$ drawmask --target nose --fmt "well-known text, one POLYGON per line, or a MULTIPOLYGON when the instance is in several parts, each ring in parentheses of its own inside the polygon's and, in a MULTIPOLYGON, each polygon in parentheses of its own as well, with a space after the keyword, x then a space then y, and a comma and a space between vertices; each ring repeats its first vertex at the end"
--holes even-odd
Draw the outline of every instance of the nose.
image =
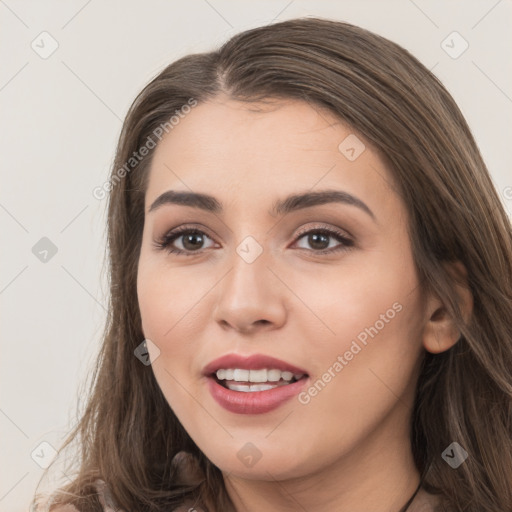
POLYGON ((270 269, 268 259, 262 253, 254 262, 248 263, 235 252, 232 262, 232 267, 221 281, 218 288, 218 299, 214 309, 214 320, 225 330, 234 330, 244 334, 262 330, 272 330, 280 327, 286 322, 287 312, 287 300, 286 293, 287 289, 276 275, 275 268, 270 269))

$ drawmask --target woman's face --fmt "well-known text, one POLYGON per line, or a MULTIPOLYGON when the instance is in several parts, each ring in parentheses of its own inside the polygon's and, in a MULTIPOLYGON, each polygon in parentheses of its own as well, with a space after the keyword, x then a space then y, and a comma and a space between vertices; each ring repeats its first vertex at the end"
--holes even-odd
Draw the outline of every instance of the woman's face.
POLYGON ((215 465, 235 476, 269 480, 303 476, 337 464, 388 457, 399 449, 408 450, 409 421, 422 349, 421 338, 427 319, 420 298, 420 289, 407 232, 405 207, 394 189, 390 172, 376 152, 331 114, 299 101, 280 101, 260 109, 222 97, 195 107, 163 138, 154 153, 145 200, 145 223, 138 272, 138 293, 143 329, 153 360, 152 369, 165 398, 193 440, 215 465), (188 194, 188 200, 176 202, 170 192, 188 194), (193 194, 213 196, 201 202, 193 194), (318 194, 328 191, 334 194, 323 199, 318 194), (177 228, 190 231, 171 236, 177 228))

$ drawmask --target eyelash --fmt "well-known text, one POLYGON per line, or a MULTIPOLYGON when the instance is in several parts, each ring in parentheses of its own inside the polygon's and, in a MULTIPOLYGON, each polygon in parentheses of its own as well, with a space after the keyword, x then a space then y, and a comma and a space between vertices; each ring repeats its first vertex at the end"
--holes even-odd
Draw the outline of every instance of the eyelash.
MULTIPOLYGON (((168 253, 177 255, 192 256, 199 254, 204 250, 192 251, 184 251, 170 246, 177 239, 185 234, 197 234, 204 235, 211 239, 205 232, 200 229, 184 226, 167 233, 160 239, 155 242, 155 247, 160 250, 167 250, 168 253)), ((341 232, 323 226, 301 231, 296 236, 294 243, 298 241, 306 235, 313 233, 319 233, 336 239, 337 241, 342 242, 341 246, 334 248, 319 250, 310 250, 301 248, 300 250, 310 251, 318 255, 330 254, 348 250, 354 246, 354 242, 341 232)))

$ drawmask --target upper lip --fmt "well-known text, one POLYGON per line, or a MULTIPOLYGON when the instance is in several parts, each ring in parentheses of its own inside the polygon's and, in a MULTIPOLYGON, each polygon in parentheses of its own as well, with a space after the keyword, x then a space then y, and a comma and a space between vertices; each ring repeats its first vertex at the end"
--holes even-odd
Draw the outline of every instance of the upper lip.
POLYGON ((289 371, 295 374, 307 374, 306 370, 276 358, 262 354, 255 354, 247 356, 243 356, 238 354, 227 354, 212 361, 203 368, 203 375, 210 376, 220 369, 244 369, 248 370, 269 369, 275 369, 283 371, 289 371))

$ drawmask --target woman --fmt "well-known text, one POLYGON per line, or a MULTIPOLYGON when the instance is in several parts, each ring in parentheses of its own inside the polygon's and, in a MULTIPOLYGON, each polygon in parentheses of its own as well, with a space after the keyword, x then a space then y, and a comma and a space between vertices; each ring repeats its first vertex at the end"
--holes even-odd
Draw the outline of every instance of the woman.
POLYGON ((381 37, 346 23, 311 18, 292 20, 242 32, 214 52, 184 57, 166 68, 137 96, 125 120, 110 181, 102 190, 110 193, 108 225, 110 257, 111 308, 93 389, 85 414, 67 442, 80 441, 81 457, 77 477, 48 505, 51 510, 198 510, 220 511, 349 510, 353 512, 512 511, 511 373, 512 261, 511 227, 469 129, 456 104, 438 80, 404 49, 381 37))

